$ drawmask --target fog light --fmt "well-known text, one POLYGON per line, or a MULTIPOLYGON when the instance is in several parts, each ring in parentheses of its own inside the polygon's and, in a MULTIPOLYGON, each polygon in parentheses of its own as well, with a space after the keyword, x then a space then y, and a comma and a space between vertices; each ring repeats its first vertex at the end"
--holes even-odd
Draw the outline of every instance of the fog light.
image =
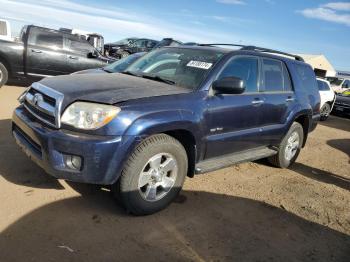
POLYGON ((82 158, 80 156, 70 155, 64 155, 64 161, 66 166, 71 169, 76 170, 81 170, 82 164, 82 158))

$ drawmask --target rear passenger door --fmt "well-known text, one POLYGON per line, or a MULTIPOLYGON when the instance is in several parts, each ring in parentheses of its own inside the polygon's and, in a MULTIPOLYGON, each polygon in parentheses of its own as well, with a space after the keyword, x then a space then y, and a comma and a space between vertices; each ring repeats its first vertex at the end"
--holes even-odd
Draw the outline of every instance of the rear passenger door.
POLYGON ((35 76, 45 76, 65 74, 66 70, 66 55, 63 49, 63 36, 59 32, 42 28, 32 27, 29 32, 29 37, 27 46, 26 67, 26 71, 28 75, 35 76))
POLYGON ((279 143, 285 133, 285 125, 295 103, 296 98, 293 90, 291 80, 288 69, 284 62, 276 59, 265 58, 261 58, 261 66, 262 76, 261 91, 264 97, 264 103, 261 108, 262 115, 260 120, 261 124, 261 136, 262 142, 266 145, 275 145, 279 143))

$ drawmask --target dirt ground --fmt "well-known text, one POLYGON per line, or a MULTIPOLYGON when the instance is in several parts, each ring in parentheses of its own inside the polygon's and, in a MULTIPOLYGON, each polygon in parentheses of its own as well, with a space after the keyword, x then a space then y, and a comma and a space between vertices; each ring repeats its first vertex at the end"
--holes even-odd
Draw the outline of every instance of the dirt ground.
POLYGON ((312 133, 296 164, 289 171, 273 168, 263 161, 247 163, 188 179, 178 200, 162 212, 146 217, 135 217, 128 215, 113 199, 108 190, 94 186, 70 183, 52 178, 28 159, 16 146, 10 134, 12 112, 17 103, 16 99, 25 88, 5 85, 0 92, 0 261, 225 261, 350 261, 350 119, 332 116, 312 133))

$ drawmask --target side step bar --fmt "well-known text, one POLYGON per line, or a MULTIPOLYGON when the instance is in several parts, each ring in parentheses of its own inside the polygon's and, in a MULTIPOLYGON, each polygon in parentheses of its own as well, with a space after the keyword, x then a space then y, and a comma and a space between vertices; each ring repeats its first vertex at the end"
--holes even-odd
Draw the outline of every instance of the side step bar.
POLYGON ((252 161, 271 156, 277 154, 277 151, 266 147, 262 148, 254 149, 241 152, 210 159, 197 163, 195 170, 195 174, 201 174, 213 171, 230 166, 244 162, 252 161))

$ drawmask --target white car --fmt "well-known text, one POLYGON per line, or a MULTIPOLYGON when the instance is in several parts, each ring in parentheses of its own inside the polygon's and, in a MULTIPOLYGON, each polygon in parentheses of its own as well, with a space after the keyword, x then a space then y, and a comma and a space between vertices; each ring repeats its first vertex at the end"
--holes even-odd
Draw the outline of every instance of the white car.
POLYGON ((336 96, 335 93, 331 87, 329 81, 326 80, 321 78, 317 78, 317 81, 321 100, 320 111, 321 117, 321 121, 325 121, 328 117, 333 108, 335 101, 336 96))

